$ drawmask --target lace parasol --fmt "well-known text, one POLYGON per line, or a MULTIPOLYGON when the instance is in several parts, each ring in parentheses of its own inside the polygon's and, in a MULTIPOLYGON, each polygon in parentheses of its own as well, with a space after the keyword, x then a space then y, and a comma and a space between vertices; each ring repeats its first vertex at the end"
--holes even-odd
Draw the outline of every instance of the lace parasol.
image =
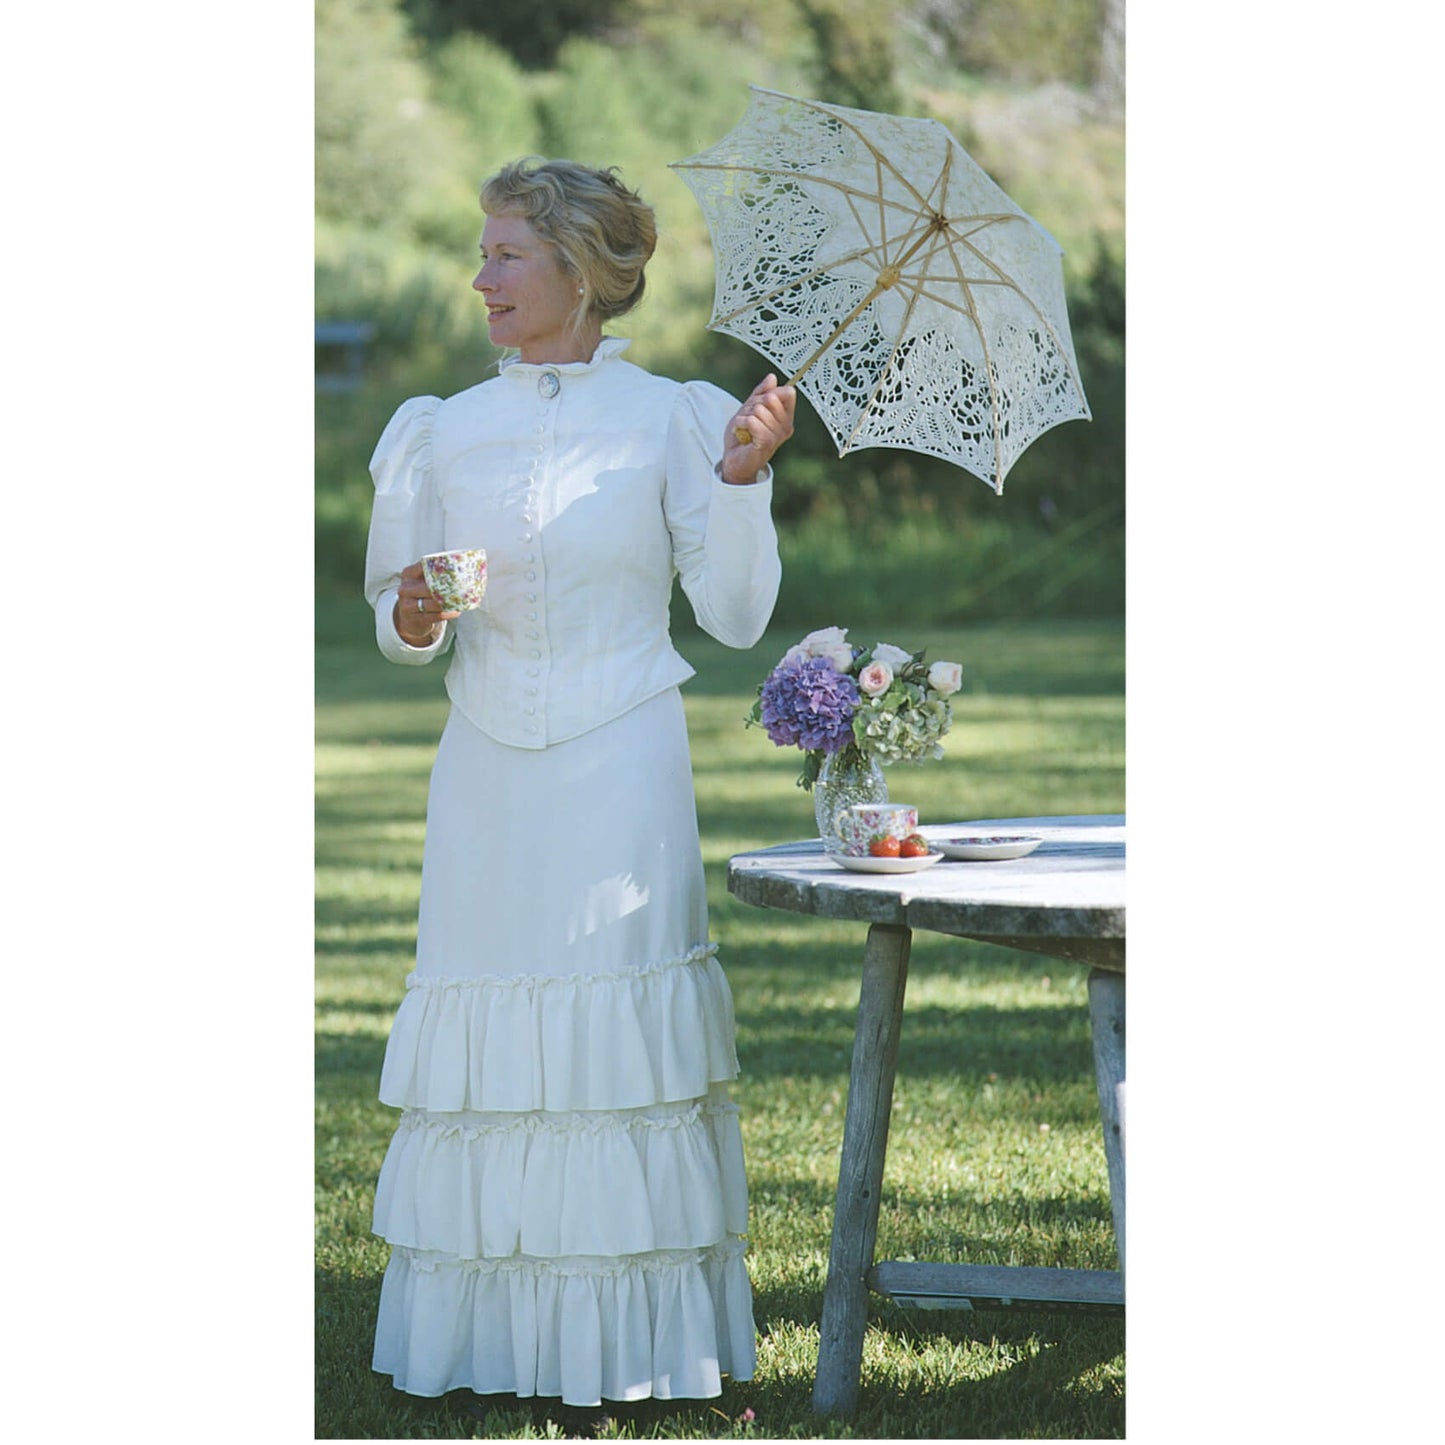
POLYGON ((1064 296, 1060 247, 996 185, 940 123, 835 106, 752 87, 749 109, 737 127, 707 150, 673 165, 701 204, 716 255, 716 287, 711 327, 748 343, 784 371, 816 408, 842 454, 870 446, 899 447, 940 457, 979 476, 1000 493, 1010 467, 1033 440, 1058 423, 1091 416, 1078 375, 1064 296))

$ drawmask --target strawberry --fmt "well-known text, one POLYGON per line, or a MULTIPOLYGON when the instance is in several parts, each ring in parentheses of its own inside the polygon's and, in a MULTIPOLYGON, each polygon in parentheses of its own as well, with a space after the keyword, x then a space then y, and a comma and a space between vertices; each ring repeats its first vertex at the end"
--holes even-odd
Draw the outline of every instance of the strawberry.
POLYGON ((920 833, 914 833, 905 838, 902 842, 900 848, 900 856, 910 858, 927 856, 931 850, 927 841, 920 833))
POLYGON ((880 857, 896 857, 900 856, 901 847, 900 840, 892 836, 877 833, 869 842, 869 851, 871 856, 880 857))

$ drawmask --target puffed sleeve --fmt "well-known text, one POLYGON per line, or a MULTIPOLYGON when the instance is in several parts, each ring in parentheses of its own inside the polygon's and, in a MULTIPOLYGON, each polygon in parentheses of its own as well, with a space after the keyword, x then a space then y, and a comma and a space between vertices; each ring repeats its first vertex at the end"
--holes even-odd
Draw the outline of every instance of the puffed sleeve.
POLYGON ((450 627, 442 622, 435 642, 421 649, 407 644, 394 629, 393 613, 402 568, 444 547, 444 516, 432 475, 432 430, 440 398, 426 396, 409 399, 398 409, 383 432, 369 465, 376 490, 367 547, 364 592, 376 615, 376 633, 379 649, 391 660, 408 664, 424 664, 439 654, 450 640, 450 627))
POLYGON ((723 456, 724 428, 740 405, 717 386, 697 380, 680 387, 672 409, 667 440, 664 509, 671 538, 674 563, 699 625, 718 641, 735 648, 750 648, 760 639, 775 606, 781 575, 776 533, 771 516, 772 471, 766 467, 752 485, 726 484, 714 469, 723 456))

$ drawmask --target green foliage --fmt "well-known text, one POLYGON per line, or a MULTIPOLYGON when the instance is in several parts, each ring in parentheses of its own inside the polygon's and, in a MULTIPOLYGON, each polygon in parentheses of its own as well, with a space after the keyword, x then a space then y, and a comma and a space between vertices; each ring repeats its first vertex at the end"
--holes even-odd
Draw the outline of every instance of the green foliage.
POLYGON ((315 157, 315 204, 318 218, 403 235, 429 227, 457 193, 458 180, 452 167, 456 141, 451 115, 433 104, 429 71, 396 0, 316 0, 315 157))
POLYGON ((917 15, 920 26, 940 42, 953 62, 970 71, 1026 83, 1060 80, 1083 86, 1092 85, 1098 75, 1101 37, 1108 0, 925 0, 908 8, 917 15))
POLYGON ((601 35, 628 7, 628 0, 537 0, 528 4, 499 3, 495 0, 404 0, 420 32, 436 42, 471 32, 485 37, 504 48, 521 64, 535 70, 552 66, 562 45, 574 35, 601 35))
POLYGON ((433 51, 434 91, 437 102, 451 110, 459 120, 462 139, 459 158, 476 196, 483 180, 511 160, 543 151, 542 127, 537 108, 537 86, 534 78, 525 74, 504 48, 477 33, 461 32, 442 43, 433 51))
POLYGON ((318 315, 354 317, 373 323, 377 338, 371 354, 373 363, 405 362, 406 367, 425 370, 439 348, 449 354, 479 347, 489 351, 484 320, 468 287, 474 271, 477 225, 472 226, 471 256, 460 245, 449 255, 360 229, 321 223, 316 229, 316 306, 318 315))
MULTIPOLYGON (((704 28, 674 15, 652 19, 633 45, 615 48, 618 66, 612 77, 629 99, 639 129, 649 136, 653 152, 662 165, 706 147, 738 121, 747 105, 747 82, 765 86, 794 81, 797 73, 784 63, 759 54, 755 45, 729 28, 704 28)), ((687 206, 676 208, 681 215, 696 216, 696 205, 687 194, 687 206)))
POLYGON ((631 0, 625 7, 625 24, 619 24, 618 31, 631 40, 650 41, 672 29, 705 35, 729 44, 741 43, 747 47, 748 62, 746 70, 731 77, 732 81, 756 81, 760 72, 780 64, 803 70, 812 64, 815 55, 813 40, 801 10, 802 0, 690 0, 680 8, 675 0, 631 0))
POLYGON ((920 625, 1047 617, 1107 617, 1123 615, 1123 547, 1116 515, 1100 509, 1077 518, 1025 525, 998 515, 960 516, 946 527, 916 511, 892 518, 884 505, 867 522, 852 526, 836 517, 779 530, 783 577, 775 620, 806 631, 846 614, 867 623, 890 617, 911 617, 920 625))
POLYGON ((813 37, 817 52, 817 82, 813 97, 832 103, 875 111, 894 112, 900 108, 900 96, 894 81, 896 20, 891 12, 870 0, 799 0, 801 12, 813 37))
POLYGON ((556 69, 539 104, 545 151, 552 155, 564 155, 587 164, 603 166, 613 164, 619 152, 636 157, 635 168, 644 157, 652 162, 653 136, 627 84, 630 59, 635 64, 635 52, 616 51, 610 46, 582 37, 568 40, 557 57, 556 69))

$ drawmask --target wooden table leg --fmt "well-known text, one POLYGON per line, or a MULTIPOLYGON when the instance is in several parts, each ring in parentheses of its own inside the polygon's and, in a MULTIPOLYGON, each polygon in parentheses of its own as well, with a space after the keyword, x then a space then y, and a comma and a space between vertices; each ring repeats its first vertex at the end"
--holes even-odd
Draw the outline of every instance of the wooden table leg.
POLYGON ((1101 1113, 1112 1210, 1121 1275, 1125 1267, 1125 1150, 1124 1127, 1125 1079, 1125 980, 1122 974, 1095 968, 1088 977, 1088 994, 1097 1088, 1101 1113))
POLYGON ((912 931, 906 927, 875 924, 868 931, 852 1060, 829 1262, 822 1312, 818 1366, 812 1405, 816 1413, 848 1414, 856 1407, 869 1292, 864 1279, 873 1259, 912 931))

